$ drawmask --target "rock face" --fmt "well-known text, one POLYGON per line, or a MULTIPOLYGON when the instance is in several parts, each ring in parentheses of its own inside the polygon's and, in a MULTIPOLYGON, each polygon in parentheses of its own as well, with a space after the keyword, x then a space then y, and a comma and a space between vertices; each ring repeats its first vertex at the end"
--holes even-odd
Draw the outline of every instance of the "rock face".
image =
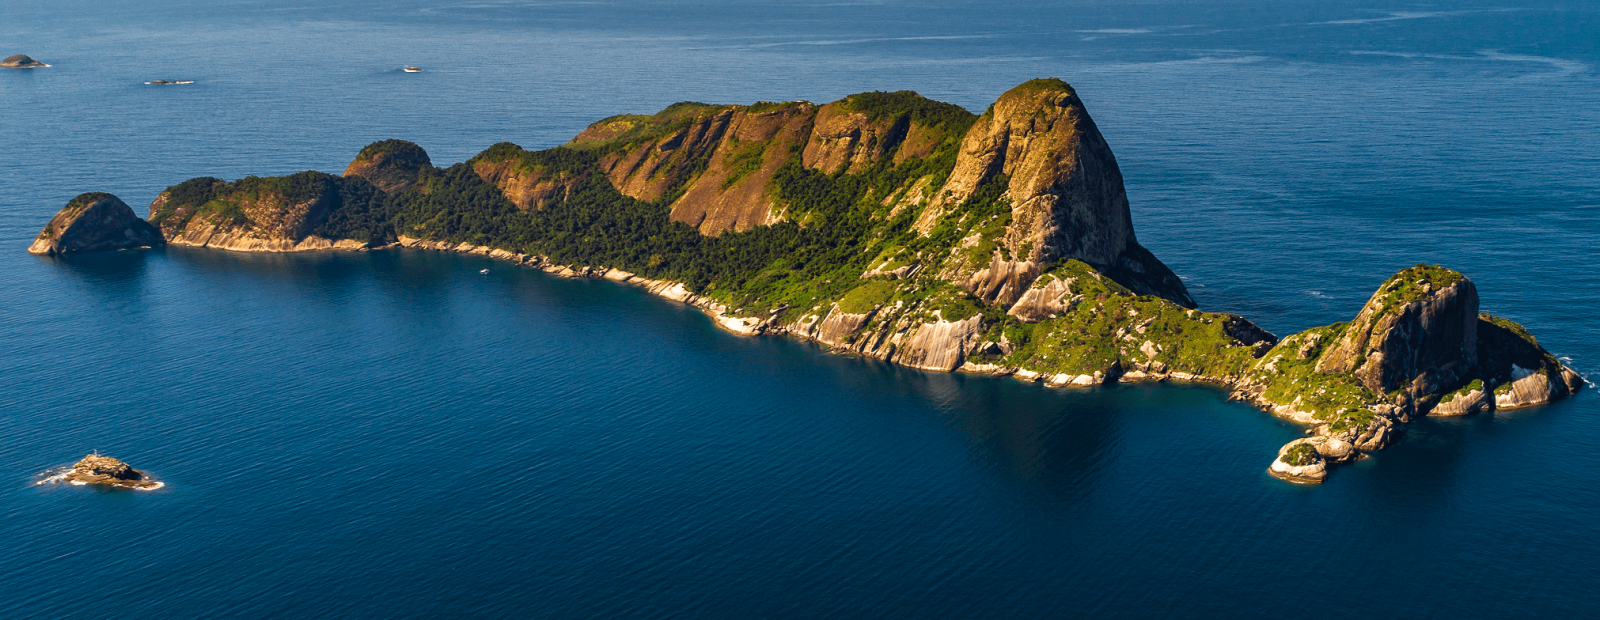
POLYGON ((1324 353, 1316 368, 1323 373, 1352 373, 1373 393, 1384 394, 1403 389, 1413 400, 1459 384, 1477 367, 1478 292, 1472 282, 1456 272, 1441 267, 1421 265, 1399 272, 1380 287, 1346 330, 1342 338, 1324 353))
POLYGON ((522 211, 542 209, 552 201, 565 199, 593 174, 592 159, 577 154, 547 151, 529 152, 511 143, 499 143, 470 160, 473 171, 483 180, 499 188, 503 195, 522 211))
MULTIPOLYGON (((1439 266, 1419 265, 1396 273, 1381 286, 1351 323, 1315 328, 1286 338, 1264 356, 1238 384, 1238 395, 1287 418, 1314 425, 1315 437, 1288 444, 1313 443, 1330 465, 1344 462, 1324 447, 1348 445, 1360 452, 1380 450, 1399 436, 1399 426, 1419 416, 1461 416, 1548 403, 1578 390, 1583 379, 1545 350, 1519 324, 1480 312, 1476 286, 1462 274, 1439 266)), ((1275 462, 1275 476, 1287 470, 1275 462)))
POLYGON ((391 139, 374 143, 365 147, 345 170, 343 176, 347 177, 358 176, 366 179, 379 189, 388 193, 400 192, 410 188, 416 183, 419 172, 432 166, 430 158, 422 148, 408 141, 391 139))
POLYGON ((209 177, 197 178, 169 188, 150 204, 150 222, 158 226, 169 244, 253 252, 285 252, 362 249, 370 245, 371 239, 353 239, 314 234, 339 209, 347 209, 346 213, 366 211, 379 196, 371 184, 359 176, 343 179, 315 171, 309 171, 283 177, 248 177, 232 183, 209 177))
POLYGON ((112 194, 95 192, 82 194, 73 199, 48 223, 28 249, 30 253, 48 255, 157 246, 165 243, 159 230, 137 217, 129 206, 112 194))
POLYGON ((37 61, 26 55, 19 54, 10 56, 0 61, 0 67, 7 68, 29 68, 48 67, 49 65, 37 61))
POLYGON ((1310 439, 1298 439, 1282 447, 1268 470, 1275 477, 1291 482, 1302 484, 1313 484, 1322 482, 1327 477, 1327 467, 1323 458, 1310 439))
POLYGON ((65 480, 72 483, 102 485, 139 489, 150 489, 160 487, 161 483, 150 479, 142 472, 134 469, 127 464, 117 459, 91 453, 75 464, 65 476, 65 480))
POLYGON ((1133 291, 1165 297, 1189 308, 1196 306, 1179 278, 1136 242, 1122 176, 1110 149, 1072 88, 1061 80, 1032 80, 1008 91, 970 128, 962 142, 955 167, 940 192, 914 224, 918 230, 928 234, 961 203, 975 195, 986 182, 1000 174, 1008 178, 1006 194, 1012 205, 1011 220, 1004 237, 1004 246, 1018 260, 1041 265, 1074 258, 1091 264, 1133 291))

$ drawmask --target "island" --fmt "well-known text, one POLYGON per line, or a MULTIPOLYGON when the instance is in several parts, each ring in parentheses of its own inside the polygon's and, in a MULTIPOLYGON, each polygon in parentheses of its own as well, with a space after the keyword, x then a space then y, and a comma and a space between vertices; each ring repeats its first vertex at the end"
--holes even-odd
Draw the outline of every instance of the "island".
POLYGON ((531 152, 511 143, 497 143, 465 162, 436 168, 420 146, 401 140, 380 141, 363 148, 341 177, 312 170, 281 177, 195 178, 167 188, 149 205, 148 221, 169 245, 258 252, 408 248, 481 254, 566 277, 610 279, 698 307, 729 332, 783 335, 819 342, 833 350, 930 371, 1006 376, 1056 387, 1093 387, 1121 382, 1178 381, 1220 385, 1234 398, 1306 427, 1308 436, 1282 447, 1267 471, 1290 482, 1320 483, 1332 466, 1360 459, 1397 441, 1405 425, 1423 416, 1464 415, 1545 404, 1579 390, 1585 382, 1512 321, 1481 312, 1473 281, 1445 267, 1420 264, 1390 276, 1354 318, 1280 338, 1233 313, 1200 311, 1181 279, 1137 241, 1117 161, 1073 88, 1059 79, 1038 79, 1010 89, 980 115, 906 91, 859 93, 822 106, 804 101, 727 105, 682 102, 654 114, 613 116, 594 123, 561 147, 531 152))
POLYGON ((124 462, 117 459, 92 453, 79 461, 61 478, 68 482, 81 485, 98 485, 143 490, 151 490, 164 486, 161 482, 150 479, 145 473, 134 469, 124 462))
POLYGON ((18 69, 49 67, 50 65, 37 61, 26 55, 18 54, 7 57, 0 61, 0 68, 20 68, 18 69))

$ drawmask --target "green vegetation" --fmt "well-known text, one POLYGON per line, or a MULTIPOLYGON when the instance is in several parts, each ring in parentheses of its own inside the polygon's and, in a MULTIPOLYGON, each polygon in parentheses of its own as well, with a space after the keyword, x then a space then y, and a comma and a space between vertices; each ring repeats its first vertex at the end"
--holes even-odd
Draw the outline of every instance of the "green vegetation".
POLYGON ((389 139, 370 144, 362 149, 358 154, 355 161, 360 162, 370 161, 378 155, 382 155, 414 161, 424 164, 430 163, 424 150, 412 142, 396 139, 389 139))
POLYGON ((960 106, 927 99, 913 91, 905 90, 892 92, 875 91, 851 95, 842 100, 842 106, 846 109, 865 113, 872 122, 884 118, 906 118, 912 123, 941 130, 960 138, 978 117, 960 106))
POLYGON ((1437 265, 1420 264, 1401 271, 1390 278, 1378 289, 1369 305, 1374 301, 1378 302, 1379 312, 1372 316, 1379 316, 1392 310, 1410 303, 1427 299, 1433 292, 1453 285, 1465 278, 1460 273, 1437 265))
POLYGON ((575 149, 590 150, 600 154, 626 150, 673 135, 688 129, 695 123, 734 106, 714 105, 695 102, 680 102, 671 105, 659 112, 651 115, 620 115, 609 117, 591 125, 590 129, 603 128, 602 139, 573 143, 568 146, 575 149))
POLYGON ((1478 379, 1474 379, 1469 384, 1454 392, 1447 394, 1440 399, 1441 404, 1450 402, 1459 397, 1464 397, 1475 391, 1481 391, 1483 388, 1483 382, 1478 379))
POLYGON ((839 300, 839 310, 846 313, 857 314, 865 313, 888 300, 896 288, 891 282, 879 280, 873 280, 866 282, 852 290, 839 300))
POLYGON ((1509 331, 1519 338, 1536 347, 1539 346, 1538 340, 1519 323, 1503 318, 1494 316, 1487 313, 1479 313, 1479 319, 1509 331))
POLYGON ((1263 396, 1273 402, 1293 405, 1296 410, 1311 413, 1315 419, 1336 424, 1351 416, 1365 417, 1368 405, 1385 400, 1373 393, 1351 374, 1329 374, 1316 371, 1317 355, 1300 358, 1300 352, 1308 343, 1315 347, 1336 341, 1343 333, 1348 325, 1341 323, 1308 330, 1285 338, 1256 364, 1252 376, 1266 385, 1263 396))
POLYGON ((1299 443, 1285 451, 1279 459, 1286 464, 1292 466, 1305 466, 1313 464, 1320 461, 1320 456, 1315 447, 1307 443, 1299 443))
POLYGON ((730 151, 725 162, 726 166, 726 175, 721 185, 721 190, 727 190, 744 178, 760 169, 763 163, 763 154, 766 148, 766 142, 752 142, 745 144, 741 144, 730 138, 730 151))

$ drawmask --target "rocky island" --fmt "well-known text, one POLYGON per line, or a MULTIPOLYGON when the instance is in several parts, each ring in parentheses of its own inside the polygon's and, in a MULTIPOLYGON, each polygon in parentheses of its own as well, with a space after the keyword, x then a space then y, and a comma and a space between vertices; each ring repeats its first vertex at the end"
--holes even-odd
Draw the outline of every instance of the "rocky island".
POLYGON ((616 115, 593 124, 564 146, 535 152, 501 142, 465 162, 438 169, 416 144, 391 139, 365 147, 340 177, 310 170, 285 177, 197 178, 169 187, 149 207, 149 221, 168 244, 264 253, 401 247, 482 254, 568 277, 603 277, 697 306, 736 334, 785 334, 851 353, 925 370, 999 375, 1056 386, 1091 386, 1134 381, 1190 381, 1226 387, 1234 398, 1306 426, 1309 436, 1282 447, 1268 471, 1291 482, 1320 482, 1330 468, 1393 444, 1405 424, 1425 415, 1464 415, 1547 403, 1578 390, 1584 383, 1515 322, 1481 313, 1476 288, 1463 274, 1438 266, 1419 265, 1391 276, 1354 319, 1279 338, 1238 315, 1200 311, 1181 280, 1137 240, 1114 155, 1070 85, 1045 78, 1014 87, 980 115, 906 91, 861 93, 822 106, 802 101, 738 106, 681 102, 653 115, 616 115))
POLYGON ((26 55, 18 54, 7 57, 0 61, 0 68, 34 68, 49 67, 50 65, 37 61, 26 55))
POLYGON ((60 478, 64 481, 81 485, 100 485, 143 490, 149 490, 162 487, 162 483, 151 479, 144 473, 115 458, 99 455, 96 453, 85 456, 60 478))

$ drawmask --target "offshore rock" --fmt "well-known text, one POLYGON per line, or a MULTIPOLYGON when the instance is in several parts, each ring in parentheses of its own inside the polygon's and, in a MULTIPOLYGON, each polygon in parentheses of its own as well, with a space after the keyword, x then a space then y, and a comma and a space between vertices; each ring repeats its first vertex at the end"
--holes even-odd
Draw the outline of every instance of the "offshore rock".
POLYGON ((391 139, 373 143, 363 148, 342 174, 346 177, 360 176, 366 179, 379 189, 388 193, 402 192, 416 184, 419 173, 423 170, 432 167, 430 158, 421 147, 409 141, 391 139))
POLYGON ((108 193, 93 192, 81 194, 70 201, 42 230, 28 249, 29 253, 49 255, 158 246, 165 243, 160 231, 135 215, 132 209, 117 197, 108 193))
POLYGON ((0 68, 31 68, 48 67, 49 65, 37 61, 26 55, 18 54, 7 57, 0 61, 0 68))
POLYGON ((1310 438, 1294 440, 1281 448, 1278 455, 1269 468, 1271 475, 1290 482, 1301 484, 1315 484, 1324 481, 1327 475, 1327 467, 1323 457, 1310 438))
POLYGON ((1514 409, 1545 404, 1575 392, 1583 386, 1581 377, 1540 346, 1535 338, 1520 324, 1484 313, 1478 316, 1478 351, 1479 373, 1492 388, 1495 409, 1514 409))
POLYGON ((139 489, 151 489, 159 487, 161 483, 150 479, 142 472, 134 469, 118 459, 91 453, 75 464, 69 472, 64 476, 64 480, 72 483, 102 485, 139 489))

